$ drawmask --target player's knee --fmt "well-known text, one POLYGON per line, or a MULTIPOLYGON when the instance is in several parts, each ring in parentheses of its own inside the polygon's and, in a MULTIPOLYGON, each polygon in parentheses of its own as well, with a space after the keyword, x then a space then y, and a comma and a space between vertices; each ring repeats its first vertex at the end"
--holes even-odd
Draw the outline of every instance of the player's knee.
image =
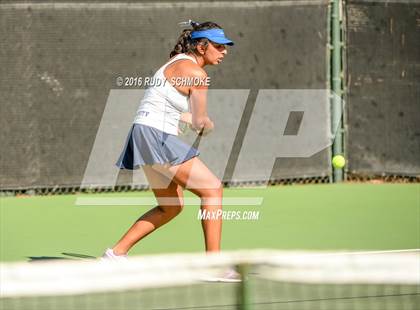
POLYGON ((212 197, 221 197, 223 194, 223 187, 220 181, 216 181, 218 182, 213 182, 212 184, 204 188, 202 188, 198 190, 198 195, 201 197, 199 198, 212 197))
POLYGON ((223 186, 219 180, 219 183, 217 187, 215 189, 215 195, 218 197, 222 197, 223 195, 223 186))
POLYGON ((183 209, 183 205, 175 205, 177 206, 172 206, 171 213, 174 216, 178 215, 183 209))
POLYGON ((183 209, 183 201, 181 204, 181 202, 177 204, 163 206, 159 206, 160 210, 166 214, 172 217, 173 217, 179 214, 183 209))
POLYGON ((218 178, 214 178, 209 184, 207 188, 209 193, 212 195, 218 196, 223 194, 223 186, 221 182, 218 178))
POLYGON ((180 201, 178 205, 176 207, 176 211, 177 213, 175 214, 178 214, 182 211, 184 207, 184 203, 183 199, 180 199, 180 201))
POLYGON ((223 188, 221 185, 214 188, 205 189, 201 192, 200 196, 201 200, 201 203, 205 205, 215 205, 213 206, 221 205, 222 203, 223 192, 223 188))

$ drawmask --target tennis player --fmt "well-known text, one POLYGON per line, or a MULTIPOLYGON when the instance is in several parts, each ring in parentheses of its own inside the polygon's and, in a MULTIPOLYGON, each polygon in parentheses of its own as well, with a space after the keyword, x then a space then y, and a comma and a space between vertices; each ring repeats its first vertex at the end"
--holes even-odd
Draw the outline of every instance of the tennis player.
MULTIPOLYGON (((124 259, 130 249, 140 240, 178 215, 183 210, 183 189, 187 189, 201 198, 201 209, 207 213, 216 214, 222 207, 222 183, 198 157, 200 152, 195 148, 185 143, 177 137, 181 122, 186 123, 201 136, 213 131, 214 124, 207 114, 207 105, 206 100, 208 85, 200 82, 190 85, 192 80, 202 81, 208 78, 204 66, 220 64, 227 53, 226 45, 234 45, 232 41, 226 37, 222 28, 214 22, 200 23, 189 21, 188 29, 183 30, 167 62, 155 74, 152 80, 163 80, 167 83, 157 83, 147 89, 138 109, 124 149, 116 164, 121 169, 135 169, 141 166, 156 197, 158 205, 140 217, 112 248, 107 249, 103 257, 111 259, 124 259), (182 81, 190 81, 184 85, 182 81)), ((205 248, 208 253, 220 251, 222 220, 220 216, 202 220, 202 226, 204 234, 205 248)))

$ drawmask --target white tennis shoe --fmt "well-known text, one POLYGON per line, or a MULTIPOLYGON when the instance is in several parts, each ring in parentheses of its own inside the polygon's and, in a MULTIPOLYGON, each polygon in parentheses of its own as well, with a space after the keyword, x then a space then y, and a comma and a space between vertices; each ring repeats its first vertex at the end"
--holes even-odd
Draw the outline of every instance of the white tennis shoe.
POLYGON ((218 282, 235 283, 240 282, 242 281, 242 277, 240 273, 238 273, 235 269, 231 268, 229 268, 218 275, 212 276, 206 276, 200 279, 203 281, 208 282, 218 282))
POLYGON ((119 262, 126 261, 128 260, 127 255, 116 255, 112 249, 110 248, 108 248, 100 259, 102 261, 117 261, 119 262))

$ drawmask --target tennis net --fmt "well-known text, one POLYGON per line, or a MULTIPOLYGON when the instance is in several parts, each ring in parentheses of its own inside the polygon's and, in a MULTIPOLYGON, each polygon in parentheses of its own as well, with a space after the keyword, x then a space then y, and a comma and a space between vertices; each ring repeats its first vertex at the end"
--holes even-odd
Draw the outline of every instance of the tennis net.
POLYGON ((384 309, 407 310, 420 308, 420 249, 396 253, 357 253, 291 252, 262 250, 227 252, 215 255, 195 254, 177 254, 134 257, 125 262, 105 262, 96 260, 39 262, 33 263, 4 263, 0 265, 0 309, 60 309, 64 310, 83 309, 210 309, 267 309, 310 310, 314 309, 337 310, 375 310, 384 309), (213 282, 215 278, 231 267, 237 268, 243 276, 243 281, 235 283, 213 282))

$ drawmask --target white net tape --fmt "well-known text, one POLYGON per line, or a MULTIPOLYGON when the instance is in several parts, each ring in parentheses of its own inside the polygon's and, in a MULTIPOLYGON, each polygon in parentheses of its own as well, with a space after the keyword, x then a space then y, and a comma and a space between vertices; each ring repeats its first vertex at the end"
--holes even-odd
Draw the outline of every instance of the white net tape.
POLYGON ((196 283, 231 266, 244 265, 253 266, 255 272, 259 278, 288 282, 304 283, 347 284, 387 284, 420 285, 420 249, 396 253, 379 253, 373 252, 355 253, 292 252, 263 250, 241 251, 209 255, 201 254, 179 254, 133 257, 124 262, 101 261, 97 260, 40 262, 32 263, 0 263, 0 297, 63 295, 78 294, 183 285, 196 283))

